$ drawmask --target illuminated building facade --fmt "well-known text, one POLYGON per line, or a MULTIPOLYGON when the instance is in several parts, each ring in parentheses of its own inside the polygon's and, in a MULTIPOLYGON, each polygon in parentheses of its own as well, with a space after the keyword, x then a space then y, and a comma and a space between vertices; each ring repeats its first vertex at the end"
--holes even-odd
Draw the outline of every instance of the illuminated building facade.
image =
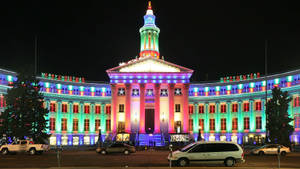
MULTIPOLYGON (((257 74, 224 78, 220 82, 208 83, 193 83, 189 80, 192 75, 193 70, 165 61, 159 53, 158 39, 160 30, 155 24, 155 18, 150 2, 144 19, 144 24, 140 31, 141 43, 139 57, 106 71, 111 81, 107 83, 90 83, 81 78, 43 73, 39 78, 42 92, 45 97, 45 105, 50 111, 47 117, 49 125, 50 141, 51 145, 92 145, 98 140, 99 128, 101 126, 102 139, 112 136, 118 140, 118 133, 128 133, 129 139, 140 145, 147 145, 150 141, 155 142, 156 146, 164 145, 164 140, 168 140, 172 134, 179 133, 189 136, 196 140, 200 131, 204 140, 225 140, 237 142, 241 144, 256 144, 264 142, 266 129, 265 103, 266 89, 270 98, 272 88, 279 87, 284 91, 288 91, 292 99, 288 110, 289 116, 295 120, 290 123, 296 128, 290 140, 299 144, 300 136, 300 70, 292 71, 268 76, 267 79, 257 74)), ((3 96, 9 88, 9 84, 16 80, 16 72, 0 69, 0 112, 5 109, 5 101, 3 96)))

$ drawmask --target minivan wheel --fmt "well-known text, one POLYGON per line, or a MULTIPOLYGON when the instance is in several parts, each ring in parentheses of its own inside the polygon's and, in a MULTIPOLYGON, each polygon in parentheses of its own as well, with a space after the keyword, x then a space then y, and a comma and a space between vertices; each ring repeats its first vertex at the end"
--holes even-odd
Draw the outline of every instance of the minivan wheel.
POLYGON ((129 151, 127 150, 125 150, 124 153, 125 155, 129 155, 129 151))
POLYGON ((104 155, 107 153, 105 150, 101 150, 100 152, 103 156, 104 155))
POLYGON ((285 150, 284 152, 283 150, 281 153, 281 156, 285 156, 286 154, 285 150))
POLYGON ((258 154, 259 156, 263 156, 264 154, 263 150, 262 152, 261 150, 258 154))
POLYGON ((183 167, 190 165, 189 164, 189 160, 185 158, 182 158, 178 160, 178 166, 183 167))
POLYGON ((225 165, 225 166, 230 167, 234 166, 235 164, 235 160, 232 158, 228 158, 224 161, 225 165))

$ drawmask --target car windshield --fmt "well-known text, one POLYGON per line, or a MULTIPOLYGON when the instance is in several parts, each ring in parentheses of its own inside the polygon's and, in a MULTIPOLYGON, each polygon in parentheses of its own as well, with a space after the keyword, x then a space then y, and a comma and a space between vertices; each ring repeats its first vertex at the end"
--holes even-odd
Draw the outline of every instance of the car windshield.
POLYGON ((195 147, 193 146, 197 144, 195 143, 191 143, 193 144, 190 144, 186 146, 179 150, 182 152, 185 152, 189 150, 193 147, 195 147))

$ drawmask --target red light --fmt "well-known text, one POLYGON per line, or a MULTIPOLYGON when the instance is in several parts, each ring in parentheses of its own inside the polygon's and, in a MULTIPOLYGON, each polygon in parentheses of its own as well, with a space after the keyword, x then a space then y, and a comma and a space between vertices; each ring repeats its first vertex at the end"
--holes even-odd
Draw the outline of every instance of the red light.
POLYGON ((250 88, 250 92, 252 93, 254 91, 253 88, 250 88))
POLYGON ((218 91, 216 91, 216 95, 219 96, 220 92, 218 91))
POLYGON ((92 92, 91 95, 94 96, 95 96, 95 92, 92 92))
POLYGON ((69 91, 69 94, 72 95, 72 91, 69 91))
POLYGON ((83 90, 82 92, 81 90, 80 95, 83 96, 84 94, 83 90))
POLYGON ((61 89, 58 89, 58 94, 61 94, 61 89))
POLYGON ((231 93, 231 91, 229 89, 227 92, 227 95, 230 95, 231 93))
POLYGON ((266 87, 264 86, 262 86, 262 91, 265 91, 266 89, 266 87))
POLYGON ((208 92, 205 92, 205 96, 208 96, 208 92))
POLYGON ((50 92, 50 88, 46 88, 46 92, 50 92))
POLYGON ((238 89, 238 93, 241 94, 242 93, 242 89, 238 89))
POLYGON ((291 87, 291 82, 287 82, 287 87, 291 87))

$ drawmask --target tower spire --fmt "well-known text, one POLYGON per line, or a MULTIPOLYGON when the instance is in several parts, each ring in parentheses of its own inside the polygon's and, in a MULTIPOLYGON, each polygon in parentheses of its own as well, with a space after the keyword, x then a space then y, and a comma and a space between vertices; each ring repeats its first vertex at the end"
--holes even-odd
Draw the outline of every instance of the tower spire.
POLYGON ((154 14, 153 13, 151 1, 148 1, 148 5, 147 9, 146 14, 144 17, 144 25, 140 30, 141 43, 140 48, 140 57, 145 57, 149 56, 153 57, 160 58, 159 48, 158 44, 158 40, 160 29, 156 26, 155 21, 156 18, 154 14))

